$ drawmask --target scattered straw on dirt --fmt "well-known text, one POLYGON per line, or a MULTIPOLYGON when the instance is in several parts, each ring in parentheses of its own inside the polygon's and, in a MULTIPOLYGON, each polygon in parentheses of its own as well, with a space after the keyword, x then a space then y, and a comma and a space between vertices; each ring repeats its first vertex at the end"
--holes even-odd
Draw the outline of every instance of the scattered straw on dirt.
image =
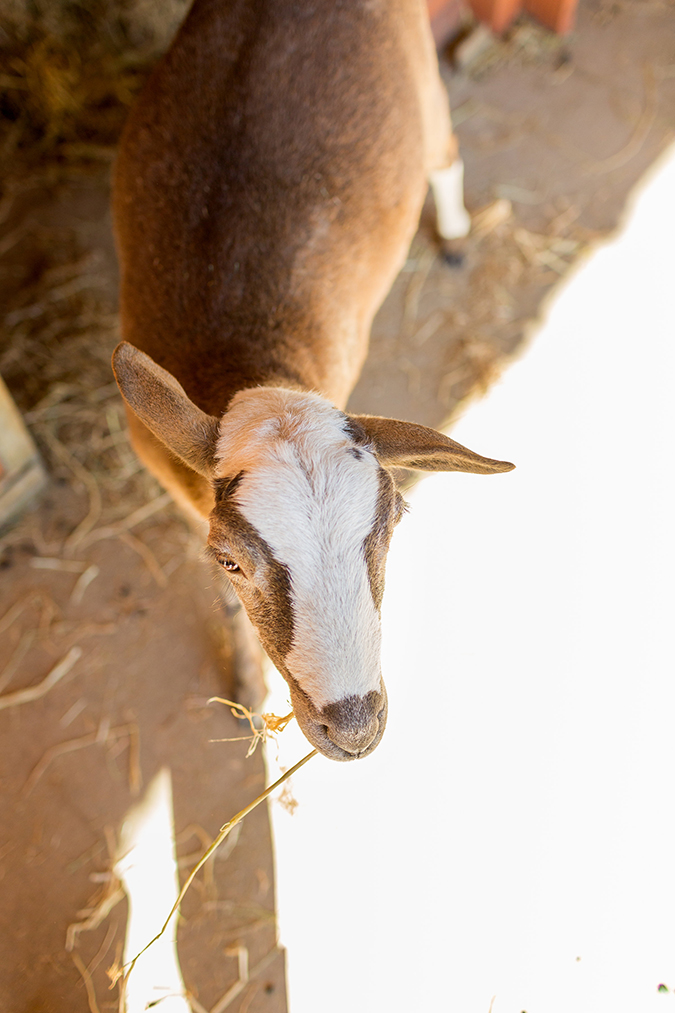
MULTIPOLYGON (((193 995, 188 994, 187 998, 194 1013, 223 1013, 255 978, 267 968, 278 954, 280 950, 275 946, 257 965, 249 969, 249 955, 247 947, 240 943, 233 947, 228 947, 224 952, 229 956, 236 956, 238 960, 238 979, 208 1011, 193 995)), ((239 1007, 241 1013, 246 1013, 249 1007, 256 990, 255 986, 249 989, 249 996, 239 1007)))
POLYGON ((644 144, 656 118, 658 99, 657 84, 654 69, 646 63, 642 68, 644 93, 644 104, 638 120, 625 145, 618 151, 602 159, 591 158, 568 140, 556 134, 546 133, 547 140, 581 166, 586 175, 604 175, 624 166, 638 154, 644 144))
POLYGON ((77 944, 77 938, 81 933, 97 929, 105 920, 116 905, 125 899, 126 895, 118 880, 110 873, 107 878, 105 887, 102 896, 94 908, 81 911, 77 913, 84 917, 82 921, 74 923, 68 926, 66 937, 66 950, 71 953, 77 944))
POLYGON ((115 937, 117 930, 117 926, 112 923, 109 927, 103 942, 98 951, 87 967, 91 975, 105 958, 115 937))
MULTIPOLYGON (((241 993, 250 981, 260 975, 272 962, 277 957, 279 950, 276 945, 272 950, 253 967, 249 970, 247 961, 244 977, 240 964, 239 978, 211 1009, 208 1013, 223 1013, 241 993)), ((245 1008, 243 1004, 240 1008, 240 1013, 245 1013, 245 1009, 251 1003, 247 1003, 245 1008)))
POLYGON ((162 569, 155 555, 147 545, 128 531, 124 531, 118 535, 119 539, 128 546, 142 558, 155 582, 161 588, 166 587, 168 582, 167 578, 162 569))
POLYGON ((33 568, 40 569, 46 569, 80 574, 85 570, 87 566, 86 562, 81 561, 57 558, 36 556, 29 561, 29 565, 33 568))
POLYGON ((34 605, 38 603, 42 600, 42 596, 32 593, 21 599, 8 609, 0 621, 0 634, 6 632, 29 605, 34 605))
MULTIPOLYGON (((190 824, 176 839, 176 847, 195 836, 201 841, 201 849, 176 858, 179 871, 191 868, 198 861, 202 854, 211 844, 211 838, 204 828, 195 824, 190 824)), ((215 854, 203 866, 203 894, 202 909, 207 910, 216 910, 218 905, 217 890, 214 866, 215 854)), ((241 824, 238 824, 231 833, 219 851, 218 857, 222 861, 227 859, 237 845, 240 836, 241 824)))
POLYGON ((37 631, 33 629, 29 629, 22 634, 20 639, 8 662, 0 674, 0 693, 9 684, 20 665, 22 660, 30 649, 37 638, 37 631))
POLYGON ((94 985, 89 971, 77 953, 72 953, 71 956, 78 970, 82 977, 85 986, 90 1013, 101 1013, 97 1001, 94 985))
POLYGON ((69 599, 72 604, 80 604, 83 598, 85 592, 90 583, 100 574, 100 568, 95 564, 91 564, 84 570, 74 587, 69 599))
MULTIPOLYGON (((127 966, 126 971, 120 967, 117 972, 109 971, 113 985, 119 981, 122 993, 126 982, 140 956, 155 942, 163 935, 182 902, 193 881, 200 870, 231 832, 236 825, 306 763, 317 754, 318 750, 312 750, 224 825, 217 836, 191 871, 182 887, 176 900, 161 929, 132 960, 127 966)), ((227 1008, 219 1003, 210 1013, 218 1013, 227 1008)))
POLYGON ((82 655, 82 650, 78 645, 71 648, 65 656, 53 667, 45 678, 38 684, 0 696, 0 710, 18 706, 38 699, 46 695, 73 667, 82 655))
POLYGON ((173 502, 169 493, 163 493, 134 511, 125 518, 112 526, 97 528, 90 532, 83 538, 81 547, 92 544, 103 539, 119 537, 124 534, 173 502))
POLYGON ((109 746, 126 737, 129 748, 129 790, 132 795, 137 795, 141 786, 140 755, 140 738, 138 726, 134 722, 111 728, 104 719, 96 731, 77 738, 63 741, 47 749, 25 782, 22 792, 24 796, 30 794, 51 763, 58 757, 96 744, 109 746))

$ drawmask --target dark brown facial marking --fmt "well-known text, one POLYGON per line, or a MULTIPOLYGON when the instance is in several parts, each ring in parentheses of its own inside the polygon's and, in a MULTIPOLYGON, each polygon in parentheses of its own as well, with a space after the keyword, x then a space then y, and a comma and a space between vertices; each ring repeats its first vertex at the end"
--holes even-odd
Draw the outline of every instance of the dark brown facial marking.
POLYGON ((370 448, 372 444, 371 439, 365 429, 354 419, 347 415, 343 415, 343 423, 342 427, 345 435, 349 436, 355 445, 364 448, 370 448))
POLYGON ((363 543, 363 550, 367 565, 369 582, 375 607, 379 610, 383 599, 386 558, 394 527, 401 515, 397 505, 397 493, 392 478, 384 468, 379 469, 379 490, 373 527, 363 543))
POLYGON ((226 497, 231 495, 235 492, 244 476, 244 471, 241 471, 232 478, 215 479, 214 484, 214 489, 216 504, 220 502, 226 497))
POLYGON ((211 514, 207 554, 217 562, 223 558, 239 567, 238 571, 229 570, 233 586, 271 659, 279 667, 290 650, 293 642, 294 613, 291 580, 288 568, 276 559, 271 548, 239 510, 231 494, 233 483, 240 484, 243 472, 234 479, 229 481, 230 489, 216 490, 216 506, 211 514))

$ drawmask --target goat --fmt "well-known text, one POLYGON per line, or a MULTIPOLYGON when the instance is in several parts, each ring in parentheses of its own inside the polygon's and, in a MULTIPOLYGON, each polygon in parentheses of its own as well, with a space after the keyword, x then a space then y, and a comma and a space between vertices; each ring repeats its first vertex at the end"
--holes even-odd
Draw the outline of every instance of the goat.
POLYGON ((267 652, 288 683, 296 717, 309 742, 330 759, 351 760, 371 754, 383 735, 388 705, 380 668, 380 614, 388 543, 405 507, 389 470, 394 466, 430 471, 505 472, 513 465, 481 457, 434 430, 410 422, 345 413, 345 405, 366 357, 371 321, 403 264, 431 177, 444 232, 462 175, 423 0, 344 0, 324 5, 312 0, 196 0, 173 45, 151 76, 124 129, 114 180, 114 222, 121 269, 121 341, 112 362, 126 404, 132 440, 139 456, 181 504, 209 521, 208 552, 226 572, 267 652))

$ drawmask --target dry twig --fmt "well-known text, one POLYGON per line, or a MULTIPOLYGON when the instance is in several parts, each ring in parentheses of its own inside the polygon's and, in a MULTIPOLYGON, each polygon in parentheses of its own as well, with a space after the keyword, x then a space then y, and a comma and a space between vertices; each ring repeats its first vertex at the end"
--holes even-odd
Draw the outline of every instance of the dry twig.
POLYGON ((78 646, 74 646, 67 653, 50 671, 46 677, 38 684, 0 696, 0 710, 20 705, 40 698, 48 693, 72 668, 82 655, 82 649, 78 646))

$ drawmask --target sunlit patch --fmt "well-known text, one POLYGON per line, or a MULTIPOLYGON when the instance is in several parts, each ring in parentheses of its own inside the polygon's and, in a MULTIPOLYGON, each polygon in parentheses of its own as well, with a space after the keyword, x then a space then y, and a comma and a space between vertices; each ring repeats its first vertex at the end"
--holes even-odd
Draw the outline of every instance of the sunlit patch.
MULTIPOLYGON (((119 851, 114 870, 127 895, 129 909, 124 951, 124 964, 129 964, 159 932, 179 893, 178 875, 175 854, 171 776, 168 768, 162 768, 150 784, 142 801, 128 812, 121 829, 119 851)), ((166 932, 138 957, 128 976, 125 992, 125 1013, 141 1013, 156 1006, 164 1013, 190 1013, 191 1006, 187 1001, 175 944, 175 915, 166 932)))

